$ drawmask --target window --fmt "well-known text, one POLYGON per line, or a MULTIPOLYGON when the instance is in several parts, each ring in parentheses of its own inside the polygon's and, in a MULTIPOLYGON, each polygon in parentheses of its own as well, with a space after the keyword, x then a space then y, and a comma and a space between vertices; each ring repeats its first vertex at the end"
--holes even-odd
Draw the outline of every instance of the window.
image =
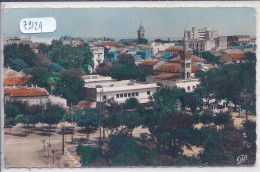
POLYGON ((116 94, 116 97, 119 98, 119 94, 116 94))
POLYGON ((124 97, 127 97, 127 93, 124 93, 124 97))
POLYGON ((136 92, 136 96, 140 95, 138 94, 140 93, 136 92))
POLYGON ((186 67, 190 67, 190 63, 186 63, 186 67))
POLYGON ((131 97, 131 93, 128 93, 128 97, 131 97))
POLYGON ((106 99, 108 97, 105 95, 104 94, 103 99, 106 99))
POLYGON ((132 97, 136 96, 135 95, 135 93, 132 93, 132 97))
POLYGON ((123 94, 120 94, 121 99, 123 96, 123 94))
POLYGON ((187 89, 190 90, 190 86, 188 86, 187 89))
POLYGON ((195 89, 195 86, 193 86, 193 89, 195 89))
POLYGON ((147 91, 147 95, 150 95, 150 91, 147 91))

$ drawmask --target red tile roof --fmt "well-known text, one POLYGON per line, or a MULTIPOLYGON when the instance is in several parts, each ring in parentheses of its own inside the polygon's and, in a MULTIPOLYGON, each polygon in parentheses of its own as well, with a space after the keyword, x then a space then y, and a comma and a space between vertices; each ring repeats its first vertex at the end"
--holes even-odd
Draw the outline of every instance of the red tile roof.
POLYGON ((79 107, 83 109, 87 108, 91 108, 93 104, 90 102, 86 102, 84 101, 79 103, 79 107))
POLYGON ((24 86, 29 83, 31 83, 32 79, 32 77, 31 76, 21 77, 13 77, 11 76, 16 76, 16 74, 8 74, 10 75, 6 75, 10 77, 11 78, 5 78, 4 81, 4 87, 7 86, 24 86))
MULTIPOLYGON (((180 63, 180 58, 175 58, 177 59, 170 60, 169 62, 180 63)), ((202 61, 194 57, 192 57, 191 61, 192 59, 192 62, 202 62, 202 61)), ((188 60, 190 60, 189 58, 188 60)))
POLYGON ((180 66, 178 65, 165 65, 161 66, 158 70, 157 68, 157 71, 162 72, 175 73, 179 73, 180 71, 180 66))
MULTIPOLYGON (((159 72, 174 73, 180 73, 180 66, 178 65, 164 65, 158 69, 156 70, 159 72)), ((196 66, 192 66, 192 73, 196 73, 197 72, 199 68, 196 66)))
POLYGON ((192 73, 196 73, 199 69, 197 66, 192 66, 192 73))
POLYGON ((183 48, 169 48, 165 51, 183 51, 183 48))
POLYGON ((146 61, 141 64, 147 66, 152 66, 156 65, 159 61, 146 61))
POLYGON ((103 46, 107 46, 112 47, 120 46, 120 44, 112 43, 104 43, 103 46))
POLYGON ((230 57, 234 60, 238 60, 243 58, 244 56, 244 54, 229 54, 230 57))
POLYGON ((24 88, 19 88, 21 89, 4 90, 4 95, 11 95, 13 97, 33 97, 44 96, 48 96, 48 92, 43 90, 32 89, 24 88))

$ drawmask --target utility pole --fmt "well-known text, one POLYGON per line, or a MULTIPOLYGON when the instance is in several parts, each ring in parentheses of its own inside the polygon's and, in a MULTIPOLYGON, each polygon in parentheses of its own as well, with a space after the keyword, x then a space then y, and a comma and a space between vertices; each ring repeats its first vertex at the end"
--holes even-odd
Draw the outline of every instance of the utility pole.
POLYGON ((62 130, 62 153, 64 156, 64 128, 65 128, 63 123, 62 130))
POLYGON ((73 140, 74 128, 73 121, 74 123, 73 119, 72 106, 72 101, 71 103, 70 113, 71 115, 71 122, 72 126, 71 129, 72 127, 71 141, 73 144, 74 138, 73 140))
POLYGON ((100 142, 101 140, 101 112, 102 114, 101 105, 101 88, 100 90, 100 110, 99 108, 100 114, 100 142))

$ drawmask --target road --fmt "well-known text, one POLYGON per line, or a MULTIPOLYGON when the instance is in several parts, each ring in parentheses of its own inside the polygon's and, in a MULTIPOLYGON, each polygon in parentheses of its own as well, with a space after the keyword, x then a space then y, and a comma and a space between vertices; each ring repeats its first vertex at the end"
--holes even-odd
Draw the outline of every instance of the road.
MULTIPOLYGON (((38 151, 42 148, 43 145, 41 141, 41 138, 36 138, 34 139, 9 139, 5 140, 4 147, 4 153, 5 157, 4 159, 5 163, 5 167, 28 167, 26 168, 35 167, 47 167, 46 163, 44 161, 41 157, 38 151)), ((54 144, 58 143, 61 141, 61 137, 56 136, 58 137, 52 138, 51 139, 51 143, 54 144)))

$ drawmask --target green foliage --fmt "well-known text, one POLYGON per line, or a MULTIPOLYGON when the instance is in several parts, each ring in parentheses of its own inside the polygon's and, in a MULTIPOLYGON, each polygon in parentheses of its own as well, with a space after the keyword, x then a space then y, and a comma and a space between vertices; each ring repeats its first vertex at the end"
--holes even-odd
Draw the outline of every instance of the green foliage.
POLYGON ((81 155, 81 161, 85 167, 86 166, 89 165, 89 164, 97 162, 102 156, 103 155, 102 150, 102 149, 98 147, 98 148, 90 146, 88 146, 78 145, 76 150, 79 155, 81 155))
POLYGON ((126 64, 135 65, 135 59, 133 55, 131 54, 121 54, 118 56, 117 63, 120 64, 126 64))
POLYGON ((47 103, 47 107, 45 112, 46 113, 42 115, 42 117, 41 122, 46 123, 50 125, 57 124, 61 121, 65 112, 65 110, 61 107, 59 105, 55 105, 50 103, 47 103))
POLYGON ((221 62, 220 61, 220 57, 213 54, 209 51, 207 51, 199 53, 202 57, 203 58, 209 62, 210 63, 216 64, 220 64, 221 62))
POLYGON ((187 107, 191 107, 190 108, 193 113, 195 112, 197 107, 201 107, 203 105, 203 101, 201 97, 196 93, 192 92, 188 93, 184 94, 184 95, 181 99, 182 106, 183 108, 187 107))
POLYGON ((64 73, 63 73, 59 75, 56 85, 53 91, 53 94, 56 95, 60 96, 66 99, 67 99, 68 102, 66 103, 71 104, 71 103, 75 105, 76 105, 82 100, 85 98, 83 92, 84 94, 84 85, 85 83, 81 78, 77 77, 68 77, 68 75, 64 73))
POLYGON ((138 127, 142 124, 142 120, 141 116, 137 113, 131 113, 129 114, 124 114, 123 117, 123 124, 131 131, 131 135, 133 130, 133 129, 138 127))
POLYGON ((15 119, 11 118, 6 118, 5 116, 4 121, 4 127, 9 127, 17 125, 16 124, 16 123, 15 119))
POLYGON ((25 113, 24 112, 24 107, 27 106, 26 104, 18 101, 13 101, 15 102, 9 102, 5 103, 4 108, 5 118, 9 118, 14 119, 17 115, 25 113))
POLYGON ((32 75, 33 79, 32 82, 34 85, 38 85, 39 87, 43 87, 47 90, 50 91, 50 84, 48 82, 48 78, 52 76, 52 73, 42 68, 36 68, 29 70, 28 70, 24 72, 28 75, 32 75))
POLYGON ((137 109, 139 107, 139 103, 137 99, 133 97, 130 98, 125 101, 124 108, 127 109, 137 109))
POLYGON ((118 130, 118 126, 119 128, 122 124, 123 126, 123 116, 121 114, 117 114, 113 113, 111 114, 107 117, 104 120, 103 118, 102 124, 105 129, 110 130, 110 134, 112 134, 114 130, 118 130))
POLYGON ((7 66, 8 66, 12 69, 16 71, 20 71, 25 70, 28 68, 28 65, 24 62, 25 61, 19 58, 10 58, 6 61, 8 61, 6 65, 7 66))
POLYGON ((123 138, 119 138, 120 142, 121 146, 122 144, 123 153, 120 154, 120 155, 113 158, 112 159, 112 163, 117 166, 135 166, 140 164, 138 153, 139 149, 137 142, 134 138, 130 137, 131 138, 127 138, 121 137, 123 138))
POLYGON ((92 130, 94 130, 98 129, 98 128, 100 124, 100 116, 97 110, 95 109, 83 109, 81 115, 76 116, 76 124, 80 127, 85 127, 88 132, 92 130))
POLYGON ((50 47, 50 49, 46 55, 46 56, 52 60, 52 62, 60 64, 60 65, 66 69, 71 69, 75 68, 76 69, 81 68, 87 73, 89 73, 89 66, 92 66, 92 68, 94 64, 93 59, 93 55, 88 44, 83 44, 80 48, 63 45, 62 44, 62 43, 58 41, 54 41, 50 47))
POLYGON ((52 63, 46 67, 48 68, 48 71, 52 72, 56 72, 57 73, 61 72, 62 68, 63 67, 56 63, 52 63))
POLYGON ((144 38, 139 38, 138 40, 138 44, 147 44, 148 42, 148 40, 144 38))
POLYGON ((201 85, 205 88, 207 93, 213 93, 216 97, 218 99, 223 99, 227 98, 229 102, 230 101, 231 101, 235 104, 239 104, 241 100, 240 94, 244 92, 248 92, 251 95, 252 99, 251 109, 255 109, 255 94, 256 78, 255 63, 249 63, 241 64, 237 64, 230 66, 225 66, 221 68, 206 72, 205 72, 200 71, 195 74, 201 78, 201 85))
POLYGON ((221 112, 217 114, 216 115, 214 118, 214 124, 217 125, 221 125, 225 126, 231 123, 231 115, 230 117, 229 113, 223 113, 221 112))
POLYGON ((193 116, 193 120, 194 124, 196 124, 200 123, 200 117, 198 113, 194 113, 193 116))
POLYGON ((38 46, 40 52, 44 53, 42 54, 47 54, 50 50, 50 46, 40 43, 38 46))
POLYGON ((36 54, 32 51, 29 45, 25 45, 19 44, 21 45, 14 44, 10 44, 12 45, 5 45, 4 48, 4 66, 7 66, 8 62, 10 62, 9 58, 10 59, 18 58, 24 61, 29 67, 33 66, 34 62, 36 58, 36 54))
POLYGON ((158 114, 162 120, 164 118, 169 118, 172 114, 177 113, 177 109, 176 104, 185 93, 185 90, 181 89, 175 89, 169 90, 171 89, 162 88, 157 92, 153 95, 156 104, 155 107, 156 114, 158 114))
POLYGON ((214 115, 213 111, 209 110, 204 110, 201 115, 200 117, 200 121, 204 124, 208 124, 213 122, 214 120, 214 115))
POLYGON ((177 159, 175 161, 174 165, 177 166, 197 166, 201 165, 201 163, 199 159, 194 157, 189 157, 181 155, 182 156, 177 157, 177 159))
POLYGON ((246 133, 247 139, 250 143, 255 143, 256 139, 256 123, 252 121, 245 121, 243 125, 245 133, 246 133))
POLYGON ((148 72, 143 69, 139 67, 134 65, 124 64, 117 64, 113 66, 112 66, 109 71, 108 75, 115 79, 120 80, 134 79, 136 80, 145 81, 147 76, 150 75, 149 72, 148 72))

